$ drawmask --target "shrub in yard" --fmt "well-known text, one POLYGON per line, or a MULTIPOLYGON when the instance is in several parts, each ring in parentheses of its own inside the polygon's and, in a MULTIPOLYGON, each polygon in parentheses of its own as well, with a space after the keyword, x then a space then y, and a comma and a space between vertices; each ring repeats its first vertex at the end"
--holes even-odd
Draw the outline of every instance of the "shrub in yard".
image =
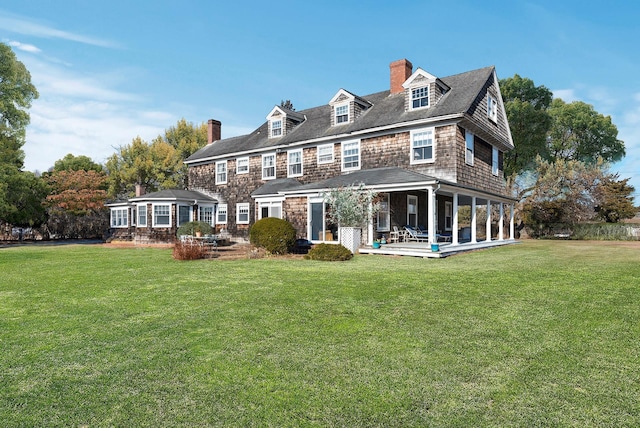
POLYGON ((338 245, 321 243, 314 246, 304 257, 304 259, 326 261, 343 261, 350 260, 353 256, 350 250, 339 244, 338 245))
POLYGON ((264 249, 273 254, 288 254, 294 246, 296 238, 296 232, 294 227, 288 221, 272 217, 268 217, 257 221, 251 228, 249 236, 251 244, 264 249))
POLYGON ((201 259, 205 258, 206 254, 206 249, 202 245, 194 244, 195 243, 176 242, 173 249, 173 258, 177 260, 194 260, 201 259))
POLYGON ((211 234, 212 232, 212 227, 208 223, 204 222, 196 221, 185 223, 178 228, 177 235, 179 237, 183 235, 192 235, 190 236, 196 235, 196 232, 199 232, 204 235, 211 234))

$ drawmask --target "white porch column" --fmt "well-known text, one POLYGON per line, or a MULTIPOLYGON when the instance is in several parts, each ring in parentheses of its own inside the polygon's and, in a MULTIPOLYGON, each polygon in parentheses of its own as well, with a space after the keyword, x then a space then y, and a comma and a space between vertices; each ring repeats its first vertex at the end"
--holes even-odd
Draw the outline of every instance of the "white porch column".
POLYGON ((492 240, 491 233, 491 202, 488 198, 487 200, 486 211, 487 216, 486 223, 486 241, 489 242, 492 240))
POLYGON ((510 206, 510 239, 515 239, 515 208, 513 202, 510 206))
POLYGON ((435 193, 433 187, 427 187, 427 213, 428 217, 427 222, 427 226, 429 237, 429 243, 433 243, 437 242, 436 236, 435 219, 435 203, 436 205, 435 197, 435 193))
POLYGON ((476 205, 476 197, 474 196, 472 197, 471 208, 471 243, 476 243, 477 241, 477 226, 476 205))
POLYGON ((369 205, 368 210, 368 215, 367 236, 367 245, 371 246, 373 244, 374 236, 374 216, 372 215, 373 211, 373 204, 372 201, 369 205))
POLYGON ((458 212, 459 207, 458 203, 458 193, 453 193, 453 202, 452 213, 453 217, 452 222, 452 245, 459 245, 459 235, 458 212))
POLYGON ((499 202, 499 212, 500 216, 499 227, 499 234, 498 239, 501 241, 505 240, 504 239, 504 206, 503 202, 499 202))

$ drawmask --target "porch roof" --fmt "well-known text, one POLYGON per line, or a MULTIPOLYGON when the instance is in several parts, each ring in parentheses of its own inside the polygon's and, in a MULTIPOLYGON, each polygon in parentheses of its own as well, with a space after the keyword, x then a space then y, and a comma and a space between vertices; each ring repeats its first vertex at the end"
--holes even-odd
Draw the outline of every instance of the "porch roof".
POLYGON ((129 202, 160 201, 194 201, 197 203, 213 203, 217 202, 217 199, 195 190, 171 189, 163 190, 128 199, 129 202))
POLYGON ((285 191, 299 188, 302 184, 298 180, 291 178, 282 178, 269 181, 255 190, 251 194, 252 197, 280 196, 281 192, 287 192, 285 191))
POLYGON ((287 193, 305 193, 355 185, 356 186, 361 184, 367 187, 374 188, 387 186, 408 185, 416 185, 418 184, 431 185, 441 181, 433 177, 396 167, 387 167, 381 168, 355 171, 312 183, 306 184, 290 189, 287 193))

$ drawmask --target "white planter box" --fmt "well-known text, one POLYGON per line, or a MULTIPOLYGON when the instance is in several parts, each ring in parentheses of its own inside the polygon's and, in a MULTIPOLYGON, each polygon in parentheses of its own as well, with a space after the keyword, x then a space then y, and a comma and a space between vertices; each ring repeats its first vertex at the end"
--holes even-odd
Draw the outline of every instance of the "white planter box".
POLYGON ((347 248, 353 253, 356 254, 357 250, 361 245, 362 230, 360 228, 348 227, 340 227, 339 231, 340 237, 340 243, 347 248))

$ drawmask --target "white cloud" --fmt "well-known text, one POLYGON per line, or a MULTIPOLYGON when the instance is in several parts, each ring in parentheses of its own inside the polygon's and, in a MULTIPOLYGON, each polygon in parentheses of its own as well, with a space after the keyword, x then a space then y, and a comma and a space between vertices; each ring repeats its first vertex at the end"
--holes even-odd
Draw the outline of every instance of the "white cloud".
POLYGON ((34 22, 31 20, 3 11, 0 15, 0 29, 15 33, 49 39, 60 39, 97 46, 111 48, 119 47, 116 43, 111 41, 87 36, 57 29, 50 26, 34 22))
POLYGON ((552 91, 554 98, 560 98, 564 101, 568 103, 578 100, 574 89, 558 89, 556 90, 552 90, 552 91))
POLYGON ((26 44, 16 41, 7 41, 8 45, 15 48, 26 52, 33 53, 40 53, 41 51, 40 49, 35 46, 30 44, 26 44))

